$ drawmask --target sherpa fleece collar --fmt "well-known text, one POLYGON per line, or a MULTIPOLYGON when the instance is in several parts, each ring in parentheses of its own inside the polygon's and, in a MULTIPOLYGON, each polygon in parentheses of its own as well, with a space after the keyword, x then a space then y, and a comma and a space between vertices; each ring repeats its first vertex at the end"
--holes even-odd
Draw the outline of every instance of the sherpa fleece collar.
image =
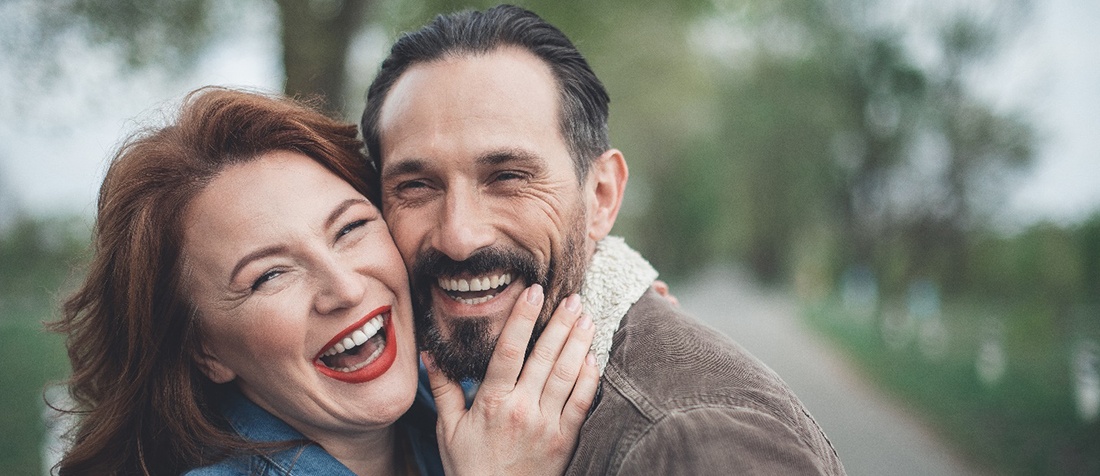
POLYGON ((595 327, 595 333, 591 348, 595 355, 601 376, 608 361, 614 333, 618 330, 621 321, 631 306, 640 299, 649 288, 658 275, 657 271, 638 253, 627 245, 622 237, 608 236, 597 243, 596 250, 587 271, 581 293, 584 310, 592 319, 595 327))

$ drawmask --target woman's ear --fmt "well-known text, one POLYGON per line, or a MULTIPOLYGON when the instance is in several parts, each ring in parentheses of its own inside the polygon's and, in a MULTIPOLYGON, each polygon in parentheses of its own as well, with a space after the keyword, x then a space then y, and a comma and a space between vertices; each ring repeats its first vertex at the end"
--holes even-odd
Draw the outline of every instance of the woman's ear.
POLYGON ((215 354, 210 351, 205 345, 201 345, 198 354, 195 358, 196 363, 206 376, 214 382, 220 384, 230 382, 236 378, 236 373, 220 361, 215 354))
POLYGON ((620 150, 614 149, 609 149, 596 159, 589 172, 587 192, 588 204, 588 217, 587 230, 588 236, 593 242, 597 242, 609 234, 614 224, 621 205, 628 177, 628 170, 625 160, 620 150))

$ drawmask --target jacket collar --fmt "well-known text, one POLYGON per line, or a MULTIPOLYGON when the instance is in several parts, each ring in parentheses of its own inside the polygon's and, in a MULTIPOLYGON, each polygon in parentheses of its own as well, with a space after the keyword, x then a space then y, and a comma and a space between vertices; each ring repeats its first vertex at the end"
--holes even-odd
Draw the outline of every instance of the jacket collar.
POLYGON ((638 253, 626 244, 622 237, 608 236, 597 243, 596 250, 588 267, 581 293, 584 310, 592 319, 595 327, 595 334, 591 348, 596 358, 601 375, 608 361, 614 334, 618 329, 622 319, 633 304, 644 295, 658 275, 657 271, 638 253))
POLYGON ((223 414, 235 431, 247 440, 258 442, 301 442, 285 450, 255 455, 265 460, 285 476, 320 474, 344 476, 355 476, 349 469, 329 454, 320 446, 308 440, 299 432, 281 420, 246 398, 238 392, 233 392, 227 399, 223 409, 223 414))

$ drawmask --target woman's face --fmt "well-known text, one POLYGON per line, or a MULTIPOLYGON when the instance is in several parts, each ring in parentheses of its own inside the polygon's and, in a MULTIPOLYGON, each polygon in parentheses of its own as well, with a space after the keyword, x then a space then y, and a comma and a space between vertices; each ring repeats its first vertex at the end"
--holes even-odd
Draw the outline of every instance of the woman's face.
POLYGON ((183 253, 186 291, 196 309, 205 340, 201 364, 214 382, 234 382, 248 398, 314 440, 386 427, 410 407, 416 388, 417 364, 406 270, 378 209, 347 183, 305 155, 292 152, 272 152, 244 164, 231 166, 214 178, 185 211, 183 253))

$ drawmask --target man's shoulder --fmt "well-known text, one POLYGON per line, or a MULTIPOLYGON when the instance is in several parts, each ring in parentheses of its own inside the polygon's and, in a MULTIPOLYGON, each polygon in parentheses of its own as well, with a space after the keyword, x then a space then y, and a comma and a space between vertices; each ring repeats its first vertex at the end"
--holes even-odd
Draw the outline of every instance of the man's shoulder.
POLYGON ((778 398, 784 400, 793 397, 785 383, 769 368, 729 337, 697 320, 652 292, 648 292, 628 312, 614 338, 608 366, 608 378, 634 387, 640 394, 666 407, 703 401, 715 404, 752 405, 778 398))
POLYGON ((631 308, 615 335, 610 357, 602 382, 601 397, 585 425, 569 474, 615 473, 643 468, 688 468, 699 474, 726 474, 731 470, 817 468, 808 473, 843 474, 834 451, 802 404, 778 376, 729 337, 701 323, 650 290, 631 308), (734 449, 737 442, 748 445, 742 451, 734 449))

